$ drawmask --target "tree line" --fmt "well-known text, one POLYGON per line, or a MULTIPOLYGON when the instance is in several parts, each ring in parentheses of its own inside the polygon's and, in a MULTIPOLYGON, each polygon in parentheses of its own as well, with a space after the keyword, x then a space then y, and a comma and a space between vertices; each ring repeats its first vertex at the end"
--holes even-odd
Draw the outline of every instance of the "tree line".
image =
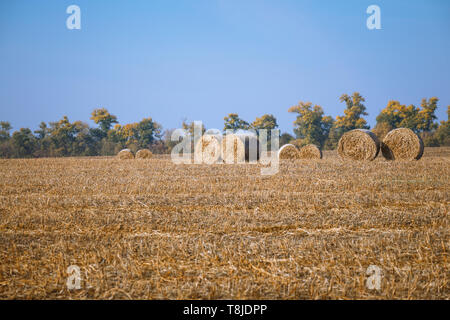
MULTIPOLYGON (((0 158, 11 158, 78 156, 105 156, 114 155, 124 148, 128 148, 135 152, 139 149, 146 148, 157 154, 168 153, 179 142, 171 141, 171 135, 174 129, 163 130, 162 126, 150 117, 143 119, 139 122, 122 125, 118 123, 117 117, 104 108, 98 108, 93 111, 90 118, 98 126, 92 127, 81 121, 70 122, 67 116, 56 122, 41 122, 38 129, 33 132, 28 128, 21 128, 11 134, 12 128, 10 122, 0 120, 0 158)), ((280 146, 290 142, 300 147, 307 144, 315 144, 323 149, 335 149, 339 139, 345 132, 355 129, 371 129, 363 117, 368 115, 364 105, 365 99, 356 91, 350 96, 344 93, 339 100, 346 105, 343 115, 335 117, 326 116, 321 106, 301 101, 296 105, 289 108, 288 112, 295 114, 294 129, 295 137, 287 133, 280 134, 280 146)), ((403 105, 398 101, 389 101, 387 105, 376 118, 377 124, 372 130, 381 139, 392 129, 403 127, 409 128, 421 136, 426 146, 450 146, 450 120, 438 122, 435 114, 439 98, 433 97, 421 101, 420 107, 403 105)), ((250 123, 240 118, 238 114, 232 113, 224 118, 224 130, 247 130, 274 129, 278 127, 276 118, 271 114, 265 114, 250 123)), ((194 123, 184 120, 180 126, 189 134, 193 134, 194 123)), ((450 118, 450 105, 446 113, 450 118)))

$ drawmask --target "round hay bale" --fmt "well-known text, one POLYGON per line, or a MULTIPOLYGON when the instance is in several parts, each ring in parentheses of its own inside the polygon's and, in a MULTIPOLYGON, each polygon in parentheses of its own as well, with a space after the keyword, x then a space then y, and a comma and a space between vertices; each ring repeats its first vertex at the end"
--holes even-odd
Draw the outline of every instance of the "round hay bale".
POLYGON ((321 159, 322 157, 322 153, 320 149, 315 145, 313 144, 308 144, 310 145, 303 146, 299 151, 300 156, 299 154, 300 159, 321 159))
POLYGON ((194 149, 194 160, 199 161, 202 163, 210 164, 217 163, 221 156, 221 145, 219 139, 214 135, 210 135, 204 134, 199 140, 196 145, 194 149))
POLYGON ((117 157, 122 160, 130 159, 134 159, 134 156, 130 149, 123 149, 118 153, 117 157))
POLYGON ((152 153, 149 149, 142 149, 138 151, 137 150, 136 157, 138 159, 147 159, 152 158, 153 154, 152 153))
POLYGON ((424 150, 424 145, 422 139, 410 129, 406 128, 399 128, 390 131, 385 137, 381 145, 382 155, 388 160, 418 160, 422 157, 424 150))
POLYGON ((246 151, 245 144, 239 135, 233 134, 226 134, 222 141, 222 157, 225 162, 229 164, 234 163, 241 163, 245 162, 246 151))
POLYGON ((299 151, 296 146, 295 146, 292 144, 285 144, 279 149, 278 154, 278 158, 281 160, 287 160, 300 159, 300 155, 299 151))
POLYGON ((342 159, 355 160, 366 160, 370 161, 374 160, 377 156, 379 152, 380 148, 380 143, 376 135, 368 130, 360 129, 356 129, 347 132, 341 137, 338 143, 338 148, 337 150, 339 155, 342 159))

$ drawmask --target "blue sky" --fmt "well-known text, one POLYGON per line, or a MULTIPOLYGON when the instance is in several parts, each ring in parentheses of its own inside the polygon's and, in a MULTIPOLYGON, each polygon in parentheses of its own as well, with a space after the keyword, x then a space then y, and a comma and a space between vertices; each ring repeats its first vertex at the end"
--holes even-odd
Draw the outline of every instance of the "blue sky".
POLYGON ((15 130, 24 127, 36 128, 41 121, 56 121, 67 115, 71 121, 82 120, 92 124, 88 117, 94 108, 105 107, 118 117, 120 124, 135 122, 150 116, 166 128, 178 128, 183 119, 203 121, 208 128, 223 128, 223 116, 233 112, 250 122, 264 113, 274 113, 283 132, 292 132, 295 115, 286 111, 300 101, 310 101, 323 107, 326 114, 334 116, 342 114, 345 107, 338 99, 341 94, 358 91, 365 97, 369 124, 374 127, 376 116, 389 100, 398 100, 403 104, 419 105, 422 98, 436 96, 440 99, 437 114, 440 120, 446 119, 446 109, 450 102, 450 1, 444 0, 369 0, 319 0, 311 1, 289 0, 191 0, 105 1, 96 0, 42 1, 2 0, 0 4, 0 120, 10 121, 15 130), (76 3, 81 9, 81 30, 67 30, 66 25, 66 7, 76 3), (381 30, 368 30, 366 26, 366 7, 376 3, 381 9, 381 30))

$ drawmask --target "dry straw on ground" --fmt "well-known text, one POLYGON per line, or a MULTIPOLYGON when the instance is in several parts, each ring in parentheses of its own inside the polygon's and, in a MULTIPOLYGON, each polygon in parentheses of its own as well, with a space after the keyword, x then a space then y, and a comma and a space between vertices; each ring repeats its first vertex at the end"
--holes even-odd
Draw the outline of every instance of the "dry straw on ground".
POLYGON ((422 157, 424 150, 424 146, 421 138, 410 129, 406 128, 399 128, 391 131, 386 135, 382 142, 381 147, 382 153, 385 158, 389 160, 418 160, 422 157))
POLYGON ((222 140, 222 157, 225 162, 229 164, 234 163, 244 163, 245 161, 246 150, 244 142, 240 135, 234 134, 226 134, 222 140))
POLYGON ((299 152, 301 160, 302 159, 320 159, 322 158, 322 154, 321 150, 317 146, 313 144, 310 144, 300 148, 299 152))
POLYGON ((375 159, 379 152, 380 148, 380 144, 379 140, 376 135, 368 130, 360 129, 355 129, 344 134, 339 141, 337 150, 339 155, 342 159, 353 160, 367 160, 371 161, 375 159))
POLYGON ((221 158, 221 143, 217 136, 213 135, 203 135, 198 141, 194 150, 194 159, 202 163, 209 164, 218 163, 221 158))
POLYGON ((134 156, 130 149, 123 149, 118 153, 117 157, 122 160, 130 159, 134 159, 134 156))
POLYGON ((336 151, 325 151, 322 161, 281 161, 278 173, 272 176, 261 176, 262 165, 176 165, 169 155, 155 155, 152 161, 117 161, 108 157, 20 159, 0 159, 0 299, 297 299, 450 299, 449 280, 449 247, 450 231, 448 210, 450 182, 450 148, 427 148, 421 161, 390 162, 384 161, 359 162, 339 160, 336 151), (367 289, 367 267, 377 265, 382 271, 380 291, 367 289), (69 265, 79 265, 81 276, 80 290, 68 290, 69 265))
POLYGON ((152 153, 149 149, 140 149, 136 154, 136 159, 147 159, 152 158, 153 154, 152 153))
POLYGON ((285 144, 279 149, 278 154, 278 158, 281 160, 287 160, 300 159, 300 155, 299 151, 296 146, 295 146, 292 144, 285 144))

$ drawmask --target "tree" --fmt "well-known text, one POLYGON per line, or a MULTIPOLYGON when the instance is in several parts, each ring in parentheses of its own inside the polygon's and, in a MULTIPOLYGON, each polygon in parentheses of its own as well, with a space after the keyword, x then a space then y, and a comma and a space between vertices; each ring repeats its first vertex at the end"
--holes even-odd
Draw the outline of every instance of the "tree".
POLYGON ((117 118, 115 115, 111 115, 106 108, 99 108, 99 109, 95 109, 91 114, 91 118, 89 118, 95 122, 95 123, 99 125, 104 134, 104 136, 106 136, 108 131, 110 130, 113 124, 118 123, 117 118))
POLYGON ((258 116, 255 120, 249 127, 255 129, 257 134, 259 135, 261 129, 266 130, 267 136, 266 135, 267 143, 267 148, 271 150, 271 130, 277 128, 278 126, 276 119, 272 114, 264 114, 264 115, 258 118, 258 116))
POLYGON ((437 118, 435 114, 435 110, 437 109, 437 102, 440 100, 436 97, 433 97, 428 100, 424 98, 421 102, 421 110, 417 114, 417 130, 421 132, 426 131, 430 131, 437 128, 438 124, 434 122, 437 118))
POLYGON ((441 121, 440 125, 436 131, 435 136, 440 146, 450 146, 450 104, 447 108, 447 114, 448 118, 447 121, 441 121))
POLYGON ((172 141, 171 136, 172 138, 172 135, 175 130, 176 129, 168 129, 164 131, 163 139, 166 150, 170 153, 175 146, 180 142, 178 141, 172 141))
POLYGON ((91 131, 88 125, 81 121, 77 121, 73 123, 74 132, 75 132, 71 150, 71 155, 94 156, 99 154, 98 149, 98 141, 95 137, 91 135, 91 131))
POLYGON ((342 128, 336 128, 335 123, 334 123, 330 129, 328 136, 324 144, 324 149, 328 150, 332 150, 336 149, 338 142, 341 136, 343 135, 344 131, 342 128))
POLYGON ((344 116, 337 116, 335 126, 336 129, 342 129, 342 134, 347 131, 355 129, 369 129, 366 120, 361 117, 369 114, 365 112, 366 108, 362 103, 366 100, 357 92, 354 92, 351 97, 344 93, 340 98, 340 102, 346 102, 346 108, 344 111, 344 116))
POLYGON ((417 133, 424 132, 429 132, 437 128, 438 124, 434 122, 437 118, 435 114, 437 107, 438 98, 435 97, 428 99, 422 99, 421 108, 418 108, 411 104, 410 106, 402 105, 399 101, 393 100, 389 101, 387 105, 376 118, 377 122, 377 126, 382 123, 386 123, 393 129, 402 127, 410 129, 417 133))
POLYGON ((393 129, 402 127, 409 128, 417 133, 417 115, 420 110, 413 105, 405 106, 407 105, 401 105, 399 101, 390 100, 387 105, 380 113, 377 117, 377 125, 381 123, 386 123, 393 129))
POLYGON ((153 121, 151 117, 145 118, 138 123, 136 127, 137 138, 138 144, 141 148, 147 148, 157 140, 161 140, 161 125, 153 121))
POLYGON ((34 131, 35 136, 36 135, 38 147, 38 150, 35 151, 35 155, 36 157, 49 156, 50 152, 51 143, 50 134, 50 130, 45 122, 41 122, 39 126, 39 129, 34 131))
POLYGON ((76 155, 79 150, 79 147, 75 147, 75 142, 79 133, 83 131, 86 133, 86 129, 88 128, 88 125, 80 121, 77 121, 72 124, 66 115, 59 122, 50 122, 50 137, 52 145, 51 153, 55 156, 63 156, 76 155))
POLYGON ((23 128, 16 132, 10 137, 11 124, 4 121, 0 122, 0 157, 25 157, 32 156, 36 157, 47 156, 78 156, 113 155, 125 146, 135 151, 140 148, 149 148, 156 153, 161 153, 167 150, 166 146, 162 140, 161 125, 151 118, 144 118, 140 122, 127 124, 123 126, 117 123, 117 118, 109 113, 105 108, 93 110, 91 119, 100 127, 92 128, 83 121, 70 122, 67 116, 58 121, 49 123, 41 122, 38 129, 33 132, 29 129, 23 128), (115 123, 114 129, 110 127, 115 123))
POLYGON ((144 148, 148 148, 157 140, 161 140, 161 125, 153 121, 150 117, 144 119, 138 123, 133 123, 122 126, 119 124, 114 125, 114 129, 108 132, 108 139, 115 142, 120 143, 123 147, 127 147, 133 149, 144 148))
POLYGON ((354 92, 351 97, 346 94, 342 95, 339 100, 346 103, 346 108, 344 111, 344 116, 337 116, 335 121, 330 129, 328 137, 325 142, 324 147, 326 149, 335 149, 337 145, 339 140, 345 132, 355 129, 369 129, 366 120, 361 117, 367 115, 366 108, 363 103, 365 100, 358 92, 354 92))
POLYGON ((239 118, 238 114, 232 113, 231 112, 228 116, 224 117, 224 131, 228 130, 232 130, 234 132, 241 129, 242 130, 248 130, 249 128, 249 123, 239 118))
MULTIPOLYGON (((194 132, 195 124, 194 122, 187 122, 187 121, 185 118, 182 122, 182 129, 184 129, 189 135, 193 137, 194 136, 194 132)), ((202 122, 201 131, 202 136, 206 131, 206 129, 203 123, 202 122)))
POLYGON ((277 128, 278 126, 276 118, 271 114, 264 114, 264 115, 260 117, 255 119, 255 120, 251 125, 251 127, 255 129, 258 133, 258 130, 262 129, 271 130, 277 128))
POLYGON ((45 122, 41 122, 39 126, 39 130, 35 130, 34 132, 37 136, 37 139, 41 140, 45 138, 49 135, 49 130, 46 123, 45 122))
POLYGON ((287 133, 283 133, 282 135, 281 133, 279 145, 280 147, 291 142, 291 141, 295 139, 291 134, 287 133))
POLYGON ((323 116, 324 112, 321 106, 316 105, 312 108, 312 102, 298 102, 300 103, 296 106, 289 108, 288 112, 299 114, 294 122, 294 131, 297 138, 301 141, 297 141, 297 145, 315 144, 322 148, 328 135, 331 127, 333 123, 333 119, 329 116, 323 116))
POLYGON ((21 128, 20 130, 13 133, 12 137, 12 141, 15 151, 17 157, 28 157, 32 156, 34 151, 36 147, 36 139, 31 130, 27 128, 21 128))
POLYGON ((121 126, 123 125, 117 124, 115 125, 113 129, 108 134, 108 136, 111 140, 121 144, 123 146, 127 146, 127 147, 133 144, 137 144, 136 135, 137 135, 136 130, 137 132, 137 123, 132 123, 121 126))
POLYGON ((10 132, 9 132, 12 128, 11 124, 9 122, 5 121, 0 121, 0 142, 8 140, 10 137, 10 132))

